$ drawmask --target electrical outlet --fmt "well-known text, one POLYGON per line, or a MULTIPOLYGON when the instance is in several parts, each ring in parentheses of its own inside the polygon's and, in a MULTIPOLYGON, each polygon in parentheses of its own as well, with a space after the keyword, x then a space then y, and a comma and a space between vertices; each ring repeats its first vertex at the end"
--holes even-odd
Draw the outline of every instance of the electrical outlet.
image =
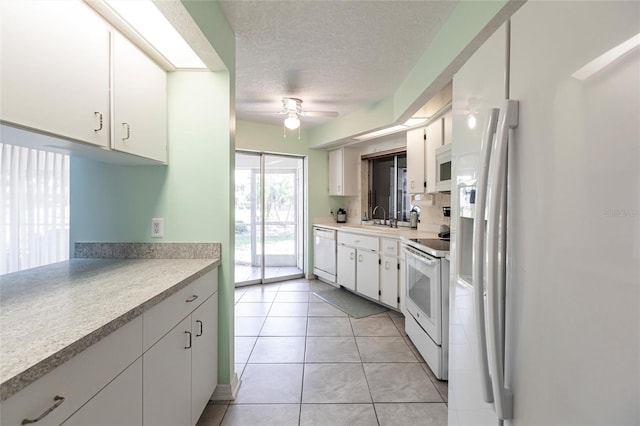
POLYGON ((164 219, 162 218, 152 218, 151 235, 152 238, 160 238, 164 236, 164 219))

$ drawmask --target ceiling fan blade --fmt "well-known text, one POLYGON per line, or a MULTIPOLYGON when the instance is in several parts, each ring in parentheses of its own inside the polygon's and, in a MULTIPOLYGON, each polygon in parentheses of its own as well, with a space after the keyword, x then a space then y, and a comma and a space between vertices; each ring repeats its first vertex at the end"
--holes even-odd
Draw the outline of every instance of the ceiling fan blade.
POLYGON ((336 117, 340 114, 339 113, 335 111, 303 111, 299 114, 304 117, 336 117))

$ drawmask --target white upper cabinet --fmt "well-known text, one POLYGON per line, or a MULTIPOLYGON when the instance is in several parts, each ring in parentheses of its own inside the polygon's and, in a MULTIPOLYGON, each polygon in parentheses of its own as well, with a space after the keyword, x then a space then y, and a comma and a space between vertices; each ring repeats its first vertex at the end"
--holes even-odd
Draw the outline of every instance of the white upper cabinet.
POLYGON ((446 145, 451 143, 452 141, 452 112, 450 111, 443 116, 443 144, 446 145))
POLYGON ((0 64, 0 119, 5 123, 104 147, 109 146, 109 29, 106 23, 83 3, 78 1, 0 1, 0 38, 2 57, 0 64))
POLYGON ((407 180, 408 192, 412 194, 425 193, 425 180, 426 175, 425 162, 426 159, 425 154, 426 150, 425 135, 425 128, 419 128, 406 131, 407 145, 407 180))
POLYGON ((436 185, 436 149, 443 145, 444 127, 444 119, 441 118, 433 122, 427 127, 426 134, 426 148, 427 152, 426 157, 426 179, 427 183, 426 190, 427 193, 433 193, 438 192, 436 185))
POLYGON ((359 159, 356 151, 348 148, 340 148, 329 152, 329 195, 352 196, 358 195, 358 182, 359 178, 358 173, 359 169, 358 164, 359 159))
POLYGON ((113 64, 113 98, 114 110, 113 130, 114 134, 112 148, 121 151, 163 162, 167 162, 167 113, 166 72, 130 42, 118 33, 114 33, 113 64))
POLYGON ((25 1, 0 1, 0 47, 2 54, 0 65, 0 121, 6 125, 50 136, 17 138, 3 142, 40 148, 62 148, 67 152, 92 158, 98 155, 107 161, 120 159, 124 157, 148 159, 163 163, 167 162, 167 111, 166 72, 130 42, 117 32, 100 16, 82 1, 61 0, 25 1), (135 155, 129 156, 93 149, 91 145, 135 155))

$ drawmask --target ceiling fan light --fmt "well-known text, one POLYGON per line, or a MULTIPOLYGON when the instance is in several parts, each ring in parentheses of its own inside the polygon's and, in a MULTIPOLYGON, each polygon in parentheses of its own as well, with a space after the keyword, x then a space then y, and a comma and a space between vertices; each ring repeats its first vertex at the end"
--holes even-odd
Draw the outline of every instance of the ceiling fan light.
POLYGON ((284 125, 289 129, 294 130, 300 127, 300 121, 298 117, 297 117, 295 113, 291 114, 289 114, 287 118, 284 121, 284 125))

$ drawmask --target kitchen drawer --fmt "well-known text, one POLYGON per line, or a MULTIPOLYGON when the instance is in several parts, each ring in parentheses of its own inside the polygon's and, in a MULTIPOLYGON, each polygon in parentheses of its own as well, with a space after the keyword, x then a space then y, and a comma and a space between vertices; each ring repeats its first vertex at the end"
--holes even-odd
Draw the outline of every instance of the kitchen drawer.
POLYGON ((76 411, 113 379, 142 355, 141 335, 142 331, 142 317, 141 315, 91 346, 1 403, 1 424, 9 426, 20 425, 24 419, 35 419, 54 405, 56 396, 64 397, 62 403, 39 421, 37 425, 59 425, 76 411))
POLYGON ((338 232, 338 243, 341 244, 351 246, 359 249, 363 249, 375 251, 379 250, 379 237, 367 236, 358 234, 354 234, 342 232, 338 232))
POLYGON ((178 323, 193 311, 209 297, 216 292, 218 287, 217 272, 217 268, 197 279, 176 293, 147 311, 143 315, 143 351, 147 350, 178 323))
POLYGON ((394 239, 382 238, 380 243, 381 247, 380 249, 385 255, 394 256, 398 256, 399 252, 398 241, 394 239))

